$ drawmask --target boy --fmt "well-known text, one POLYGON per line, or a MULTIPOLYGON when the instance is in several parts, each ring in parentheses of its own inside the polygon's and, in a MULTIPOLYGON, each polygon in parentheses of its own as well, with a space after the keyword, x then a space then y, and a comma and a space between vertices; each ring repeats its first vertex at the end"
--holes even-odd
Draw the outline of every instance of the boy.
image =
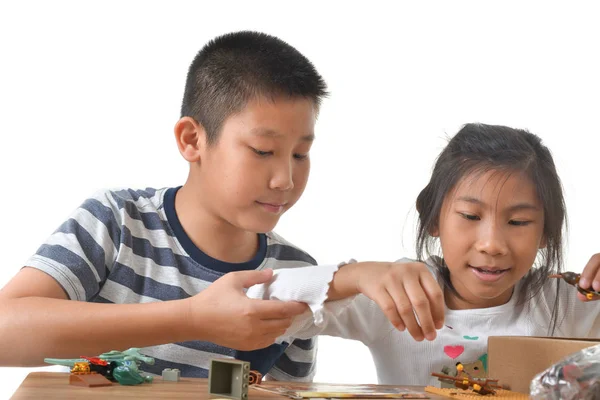
POLYGON ((270 280, 273 267, 315 265, 315 259, 271 232, 282 214, 294 205, 303 192, 309 175, 309 152, 314 135, 313 130, 321 99, 326 95, 326 85, 311 63, 297 50, 273 36, 251 32, 239 32, 215 38, 200 51, 189 68, 180 119, 173 130, 180 153, 190 164, 189 177, 181 188, 103 191, 87 201, 56 231, 0 293, 0 328, 2 365, 41 365, 44 357, 64 358, 98 354, 115 348, 146 347, 142 352, 157 359, 154 366, 144 366, 147 372, 159 374, 165 368, 179 368, 183 376, 206 377, 210 357, 225 355, 252 362, 252 368, 279 380, 312 379, 315 349, 313 340, 296 342, 289 348, 297 362, 284 354, 288 345, 271 345, 289 326, 292 317, 305 311, 305 304, 247 299, 243 289, 270 280))

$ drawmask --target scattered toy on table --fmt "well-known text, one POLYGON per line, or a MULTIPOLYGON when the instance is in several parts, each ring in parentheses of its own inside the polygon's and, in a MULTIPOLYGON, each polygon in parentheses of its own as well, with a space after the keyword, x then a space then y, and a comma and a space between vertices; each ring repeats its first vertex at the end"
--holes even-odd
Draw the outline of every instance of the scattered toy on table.
POLYGON ((578 291, 582 294, 589 300, 593 299, 596 296, 600 296, 600 292, 596 291, 592 289, 584 289, 579 286, 579 282, 581 275, 577 273, 573 272, 565 272, 561 274, 555 274, 549 275, 549 278, 562 278, 566 282, 571 285, 577 288, 578 291))
POLYGON ((180 380, 180 369, 175 369, 167 368, 162 370, 162 377, 163 381, 172 381, 176 382, 180 380))
POLYGON ((432 373, 431 375, 441 380, 450 381, 454 381, 454 386, 461 389, 466 390, 470 390, 481 395, 495 394, 497 392, 493 389, 500 389, 503 387, 498 384, 498 379, 472 379, 467 376, 454 377, 449 375, 445 375, 436 373, 432 373))
MULTIPOLYGON (((466 400, 475 399, 481 399, 482 395, 475 393, 470 390, 467 391, 455 388, 439 388, 431 386, 428 386, 424 389, 426 393, 430 393, 454 399, 462 399, 466 400)), ((493 399, 512 400, 529 400, 529 395, 502 389, 498 389, 494 395, 493 399)))
POLYGON ((85 380, 94 380, 98 382, 99 378, 83 378, 79 379, 71 378, 75 375, 81 376, 98 374, 110 381, 115 381, 123 385, 133 385, 140 384, 144 382, 152 382, 153 376, 143 375, 139 370, 139 365, 143 362, 150 365, 154 365, 154 359, 143 355, 139 353, 139 348, 131 348, 124 351, 119 351, 113 350, 95 357, 83 357, 76 359, 65 359, 45 358, 43 361, 49 364, 60 365, 71 367, 71 374, 70 383, 75 385, 94 386, 98 386, 85 384, 85 380))

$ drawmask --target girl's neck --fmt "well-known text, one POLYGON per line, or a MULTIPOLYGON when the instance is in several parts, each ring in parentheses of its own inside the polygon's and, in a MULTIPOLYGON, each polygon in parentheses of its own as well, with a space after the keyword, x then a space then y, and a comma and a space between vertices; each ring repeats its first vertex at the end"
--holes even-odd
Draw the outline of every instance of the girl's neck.
POLYGON ((456 310, 479 309, 495 307, 503 305, 509 302, 512 296, 514 289, 514 287, 501 294, 501 295, 494 298, 480 298, 473 295, 466 288, 462 287, 457 288, 453 282, 453 287, 457 290, 455 292, 448 287, 444 288, 444 294, 446 306, 451 310, 456 310), (460 296, 457 296, 457 291, 460 296))

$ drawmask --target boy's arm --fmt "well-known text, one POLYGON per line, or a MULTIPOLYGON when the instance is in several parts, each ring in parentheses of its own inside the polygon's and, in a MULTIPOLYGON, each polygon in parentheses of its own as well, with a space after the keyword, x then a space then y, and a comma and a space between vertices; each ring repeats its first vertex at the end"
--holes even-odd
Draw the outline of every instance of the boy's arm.
POLYGON ((114 349, 121 349, 192 340, 209 341, 223 346, 245 350, 266 347, 285 331, 291 322, 291 318, 305 310, 306 306, 301 303, 253 300, 245 297, 244 288, 271 280, 272 271, 245 271, 228 274, 216 281, 198 295, 182 300, 136 304, 101 304, 67 300, 67 295, 59 284, 44 272, 31 268, 23 268, 0 292, 0 366, 29 366, 42 365, 44 357, 67 358, 98 354, 114 349))

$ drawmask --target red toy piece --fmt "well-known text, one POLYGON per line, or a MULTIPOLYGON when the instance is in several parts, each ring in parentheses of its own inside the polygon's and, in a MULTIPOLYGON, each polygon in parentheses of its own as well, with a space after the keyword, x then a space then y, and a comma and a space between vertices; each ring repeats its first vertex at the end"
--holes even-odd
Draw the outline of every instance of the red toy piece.
POLYGON ((91 357, 81 356, 79 357, 87 360, 92 364, 96 365, 107 366, 109 363, 105 360, 101 359, 97 357, 91 357))

